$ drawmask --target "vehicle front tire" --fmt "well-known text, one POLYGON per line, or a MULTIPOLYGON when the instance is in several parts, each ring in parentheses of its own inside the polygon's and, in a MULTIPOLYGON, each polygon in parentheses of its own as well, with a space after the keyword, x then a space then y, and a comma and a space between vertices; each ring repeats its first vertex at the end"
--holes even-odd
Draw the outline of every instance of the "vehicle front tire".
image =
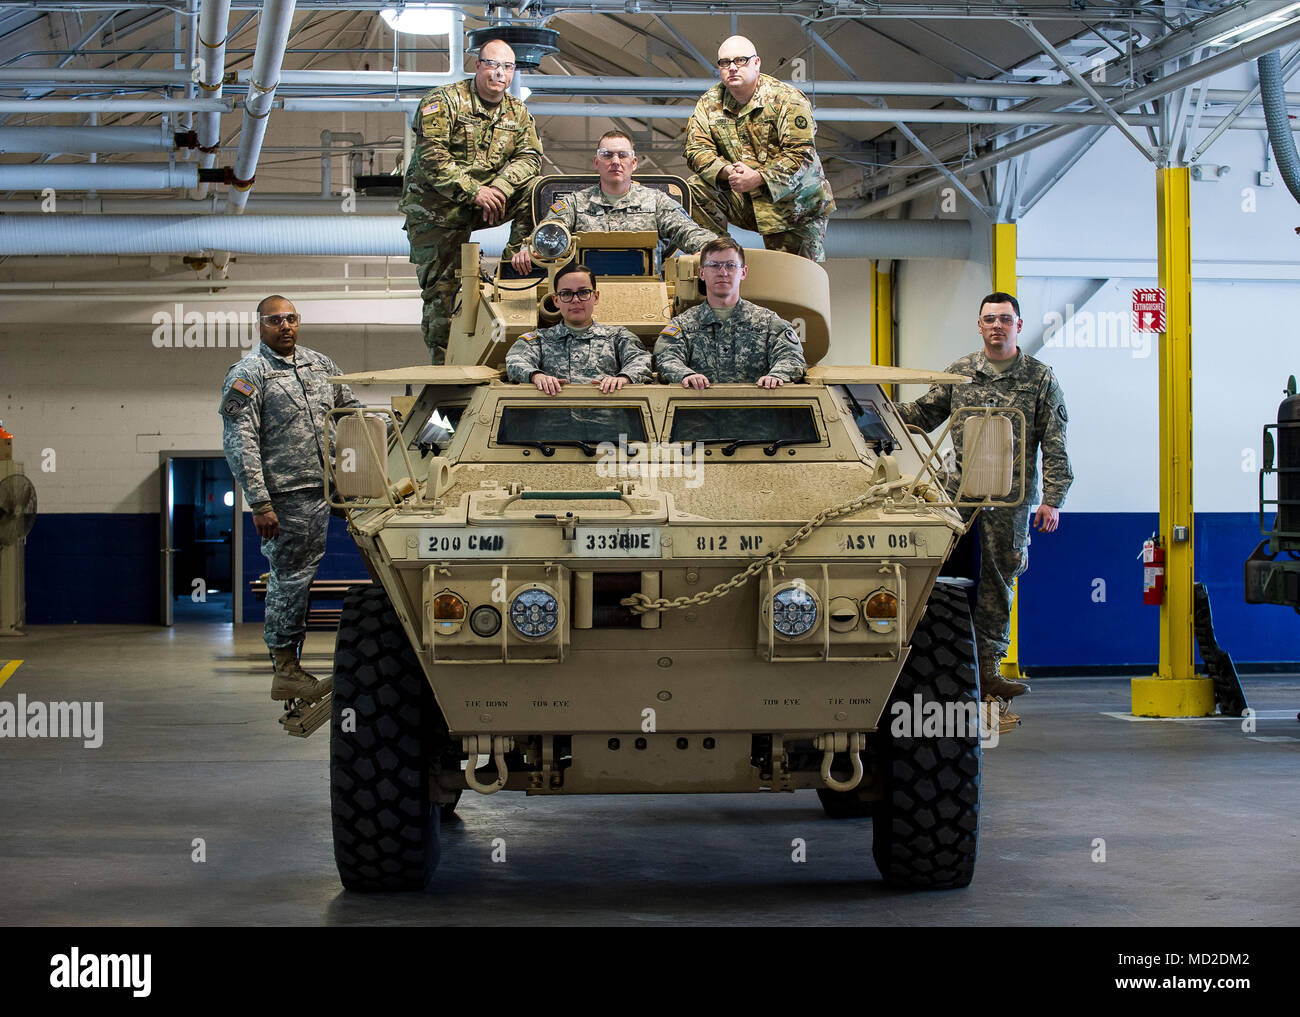
POLYGON ((911 652, 874 738, 885 796, 875 804, 873 819, 873 857, 885 880, 895 886, 917 889, 950 889, 968 886, 973 876, 978 848, 981 762, 978 674, 969 605, 963 591, 936 584, 925 613, 914 634, 911 652), (957 704, 962 728, 918 736, 910 720, 918 693, 922 703, 957 704), (907 705, 900 719, 909 719, 895 735, 896 701, 907 705))
POLYGON ((429 776, 436 731, 446 730, 434 697, 384 588, 378 586, 350 588, 345 597, 336 641, 330 765, 333 840, 337 866, 344 888, 363 892, 427 889, 439 859, 440 810, 430 804, 429 776))

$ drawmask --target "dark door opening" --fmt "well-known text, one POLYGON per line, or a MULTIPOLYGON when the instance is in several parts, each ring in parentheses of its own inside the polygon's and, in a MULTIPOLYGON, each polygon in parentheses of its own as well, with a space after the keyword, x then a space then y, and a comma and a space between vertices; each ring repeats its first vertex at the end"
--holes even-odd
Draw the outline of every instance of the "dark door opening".
POLYGON ((164 559, 171 567, 164 570, 163 623, 182 622, 218 623, 234 621, 235 612, 234 584, 237 577, 235 554, 235 528, 238 516, 232 475, 223 456, 170 455, 163 464, 164 498, 164 559))

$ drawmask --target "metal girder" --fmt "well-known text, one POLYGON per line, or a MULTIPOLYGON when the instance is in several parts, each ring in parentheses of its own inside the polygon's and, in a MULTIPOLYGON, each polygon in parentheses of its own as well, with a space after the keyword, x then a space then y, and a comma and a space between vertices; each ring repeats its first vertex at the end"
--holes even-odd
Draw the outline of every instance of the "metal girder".
POLYGON ((1074 148, 1043 183, 1035 190, 1027 200, 1019 204, 1016 211, 1016 218, 1023 218, 1050 190, 1091 148, 1105 133, 1106 127, 1096 127, 1091 130, 1086 138, 1074 148))
POLYGON ((1052 59, 1071 80, 1087 95, 1097 110, 1106 114, 1132 144, 1150 161, 1155 161, 1155 154, 1138 138, 1136 133, 1056 48, 1029 20, 1017 19, 1016 24, 1026 32, 1052 59))
MULTIPOLYGON (((1261 87, 1257 84, 1254 88, 1250 89, 1210 134, 1195 150, 1186 162, 1195 163, 1241 115, 1247 108, 1259 98, 1261 87)), ((1284 82, 1293 73, 1300 60, 1300 45, 1296 45, 1283 61, 1282 76, 1284 82)))

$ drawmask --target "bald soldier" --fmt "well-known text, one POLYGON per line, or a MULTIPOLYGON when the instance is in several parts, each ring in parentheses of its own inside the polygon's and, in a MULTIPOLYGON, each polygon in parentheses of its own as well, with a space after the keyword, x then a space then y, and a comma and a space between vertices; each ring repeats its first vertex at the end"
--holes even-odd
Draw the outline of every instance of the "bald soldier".
POLYGON ((424 302, 421 330, 433 364, 444 364, 461 247, 473 230, 513 220, 512 244, 525 238, 529 220, 523 213, 530 198, 530 186, 540 170, 541 146, 533 120, 525 105, 507 92, 515 70, 515 52, 500 39, 481 46, 474 77, 429 91, 420 102, 414 122, 415 148, 406 171, 401 209, 424 302))
POLYGON ((816 127, 808 99, 796 88, 760 72, 761 61, 752 42, 738 35, 724 40, 717 53, 721 81, 701 97, 688 124, 685 157, 694 174, 689 181, 694 221, 721 234, 729 222, 762 234, 766 248, 785 251, 819 262, 824 261, 824 238, 829 213, 836 207, 815 146, 816 127))
MULTIPOLYGON (((632 179, 639 162, 631 138, 622 131, 610 130, 600 137, 592 166, 600 176, 600 183, 560 198, 551 205, 542 221, 561 221, 573 232, 656 231, 659 237, 686 253, 694 253, 718 234, 696 224, 681 205, 661 190, 645 187, 632 179)), ((523 274, 533 269, 530 253, 526 247, 511 257, 511 265, 523 274)))

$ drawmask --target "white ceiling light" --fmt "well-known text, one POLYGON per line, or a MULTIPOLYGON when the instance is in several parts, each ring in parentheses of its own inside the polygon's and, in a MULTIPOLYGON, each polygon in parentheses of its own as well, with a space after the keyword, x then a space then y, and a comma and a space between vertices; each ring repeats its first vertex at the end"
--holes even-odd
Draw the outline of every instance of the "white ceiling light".
POLYGON ((1248 42, 1263 35, 1284 23, 1295 20, 1300 9, 1300 2, 1295 2, 1282 8, 1223 34, 1210 41, 1206 46, 1215 46, 1248 42))
POLYGON ((453 9, 436 4, 418 3, 410 3, 399 6, 385 8, 380 11, 381 17, 390 28, 399 33, 436 36, 450 34, 453 22, 453 9))

